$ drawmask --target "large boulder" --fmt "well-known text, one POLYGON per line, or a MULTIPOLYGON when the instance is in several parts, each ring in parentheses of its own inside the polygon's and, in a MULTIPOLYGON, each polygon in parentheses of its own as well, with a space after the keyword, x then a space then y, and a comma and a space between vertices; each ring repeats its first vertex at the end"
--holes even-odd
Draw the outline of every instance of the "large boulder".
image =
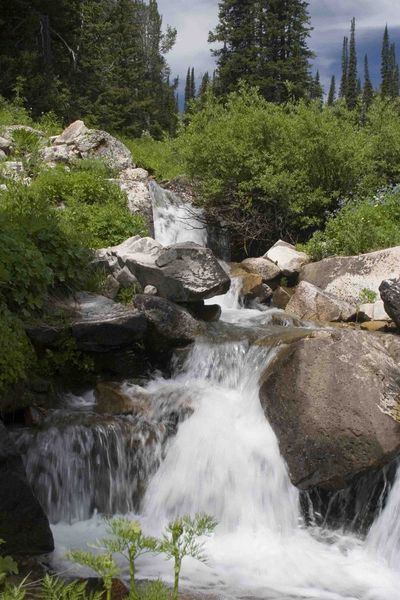
POLYGON ((53 146, 57 147, 57 151, 51 150, 45 151, 44 158, 50 162, 58 161, 65 162, 65 153, 67 152, 71 159, 77 158, 90 158, 103 160, 111 167, 120 171, 134 167, 133 159, 129 150, 124 144, 105 131, 88 129, 82 121, 75 121, 60 135, 53 140, 53 146))
POLYGON ((323 291, 310 283, 303 281, 297 286, 294 294, 291 298, 286 307, 287 312, 301 319, 321 321, 325 322, 348 321, 354 318, 357 314, 357 305, 338 299, 333 295, 323 291))
POLYGON ((265 259, 268 259, 277 265, 282 273, 283 276, 289 278, 296 277, 304 266, 312 260, 306 253, 298 251, 294 246, 279 239, 268 251, 264 256, 265 259))
POLYGON ((395 336, 348 330, 314 332, 312 336, 295 342, 282 350, 275 363, 269 370, 261 387, 261 402, 267 417, 277 436, 282 454, 288 465, 291 478, 294 484, 304 489, 316 486, 330 490, 345 488, 353 476, 366 470, 379 467, 389 462, 400 450, 400 340, 395 336))
POLYGON ((113 257, 118 258, 119 268, 126 266, 139 281, 143 289, 149 286, 153 286, 157 289, 159 296, 175 302, 194 302, 226 293, 230 286, 230 279, 213 254, 211 250, 192 243, 178 244, 164 248, 157 242, 151 238, 143 238, 133 237, 118 246, 100 251, 97 256, 99 260, 112 261, 113 257))
POLYGON ((342 300, 359 304, 362 299, 364 289, 376 294, 377 299, 379 299, 379 287, 382 281, 386 279, 399 278, 400 246, 357 256, 343 257, 331 257, 318 262, 307 265, 301 270, 300 279, 311 283, 342 300))
POLYGON ((5 426, 0 421, 0 538, 5 540, 6 544, 2 548, 2 552, 17 554, 41 554, 52 551, 54 547, 53 539, 48 520, 42 508, 28 483, 22 460, 5 426))
POLYGON ((380 295, 384 304, 385 311, 395 323, 400 328, 400 280, 398 279, 384 280, 379 287, 380 295))
POLYGON ((149 324, 149 329, 147 338, 147 342, 152 349, 159 350, 172 347, 186 345, 194 341, 196 337, 204 333, 206 329, 205 324, 198 321, 185 309, 163 298, 149 295, 137 295, 134 299, 134 306, 144 314, 149 324))
MULTIPOLYGON (((242 261, 240 265, 244 270, 250 273, 256 274, 262 277, 262 282, 269 285, 272 287, 275 281, 277 281, 281 274, 281 270, 275 263, 270 260, 266 258, 258 257, 260 258, 249 258, 242 261)), ((277 287, 277 285, 273 287, 277 287)))
POLYGON ((64 312, 65 318, 58 324, 43 324, 28 327, 27 332, 34 345, 45 347, 58 347, 68 334, 76 341, 77 350, 96 352, 103 352, 121 349, 129 347, 136 342, 143 340, 147 329, 146 317, 132 306, 125 306, 103 296, 82 292, 58 305, 57 309, 64 312))

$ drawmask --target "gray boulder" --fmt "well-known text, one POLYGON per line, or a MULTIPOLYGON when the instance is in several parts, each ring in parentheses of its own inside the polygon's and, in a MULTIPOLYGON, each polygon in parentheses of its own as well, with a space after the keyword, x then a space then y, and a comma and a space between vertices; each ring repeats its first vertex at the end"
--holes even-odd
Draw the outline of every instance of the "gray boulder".
POLYGON ((263 257, 268 259, 277 265, 282 273, 283 276, 291 278, 297 276, 305 265, 311 261, 311 258, 305 253, 296 250, 295 246, 292 245, 281 240, 278 240, 263 257))
POLYGON ((2 548, 2 552, 16 554, 40 554, 51 552, 54 548, 54 543, 48 520, 39 502, 35 496, 28 482, 22 460, 5 426, 0 421, 0 538, 5 540, 6 544, 2 548))
POLYGON ((51 325, 43 324, 27 328, 27 333, 34 344, 45 347, 56 347, 60 344, 67 334, 74 338, 78 349, 83 351, 102 352, 121 349, 129 347, 136 342, 143 340, 147 329, 146 317, 132 306, 127 306, 117 303, 107 297, 81 292, 73 298, 58 304, 57 309, 64 312, 66 319, 58 325, 51 325))
POLYGON ((186 345, 194 341, 196 337, 205 332, 205 324, 199 322, 185 309, 163 298, 147 295, 137 295, 134 299, 134 306, 144 314, 149 324, 149 329, 147 338, 147 342, 153 350, 160 350, 181 345, 186 345))
POLYGON ((380 295, 384 304, 385 311, 395 323, 397 327, 400 327, 400 279, 391 279, 383 281, 379 287, 380 295))
POLYGON ((286 307, 287 312, 301 319, 321 321, 325 322, 348 321, 355 318, 357 311, 357 306, 339 299, 332 295, 305 281, 301 281, 297 287, 294 294, 291 298, 286 307))
POLYGON ((380 467, 390 461, 400 450, 400 340, 395 336, 388 334, 383 335, 351 330, 313 332, 312 336, 293 343, 281 351, 274 365, 270 368, 262 385, 260 397, 264 411, 278 438, 282 454, 287 463, 293 483, 303 489, 318 486, 329 490, 344 489, 353 476, 366 470, 380 467))
POLYGON ((263 283, 271 285, 272 282, 280 277, 281 271, 279 267, 273 262, 267 258, 249 258, 242 261, 240 265, 245 271, 256 274, 261 276, 263 283))
POLYGON ((300 279, 314 285, 344 301, 355 303, 359 303, 362 291, 366 289, 374 292, 379 300, 379 287, 382 281, 387 279, 398 278, 399 274, 400 246, 357 256, 343 257, 331 257, 318 262, 307 265, 301 270, 300 279))
POLYGON ((230 279, 210 250, 192 243, 178 244, 165 248, 151 238, 141 238, 133 237, 118 246, 101 251, 100 256, 105 257, 117 257, 120 267, 127 267, 140 283, 144 290, 148 285, 157 288, 159 296, 175 302, 192 302, 213 297, 228 292, 230 285, 230 279))

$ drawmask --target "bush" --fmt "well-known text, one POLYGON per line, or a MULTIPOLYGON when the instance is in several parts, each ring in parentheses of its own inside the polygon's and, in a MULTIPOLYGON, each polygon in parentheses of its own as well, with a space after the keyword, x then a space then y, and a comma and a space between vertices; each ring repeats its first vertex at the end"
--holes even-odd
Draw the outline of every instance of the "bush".
POLYGON ((1 341, 0 352, 0 395, 4 393, 9 387, 22 379, 25 379, 30 368, 34 363, 35 358, 33 350, 20 321, 9 312, 4 303, 0 299, 0 337, 1 341))
POLYGON ((173 140, 167 139, 163 141, 154 140, 150 135, 145 135, 140 138, 131 139, 130 137, 121 139, 131 152, 135 162, 141 167, 153 174, 159 179, 166 179, 170 180, 185 174, 185 167, 176 148, 173 140))
POLYGON ((368 201, 353 202, 345 206, 334 216, 329 219, 324 232, 316 232, 305 246, 305 250, 316 260, 333 255, 353 255, 365 253, 389 247, 400 245, 400 191, 394 191, 381 194, 368 201))

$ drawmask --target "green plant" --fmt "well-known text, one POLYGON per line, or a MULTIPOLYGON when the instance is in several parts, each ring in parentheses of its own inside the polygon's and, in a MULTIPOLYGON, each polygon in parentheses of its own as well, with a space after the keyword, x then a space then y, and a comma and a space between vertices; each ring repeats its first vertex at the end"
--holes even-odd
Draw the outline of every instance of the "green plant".
POLYGON ((0 396, 11 386, 21 380, 26 378, 30 369, 35 363, 35 355, 32 347, 27 337, 22 324, 20 320, 8 310, 0 297, 0 337, 1 341, 0 350, 0 396))
POLYGON ((41 582, 40 591, 41 600, 101 600, 104 595, 100 592, 93 592, 91 593, 87 592, 87 581, 83 581, 67 583, 57 578, 46 575, 41 582))
POLYGON ((78 373, 82 374, 94 372, 94 362, 91 357, 77 349, 77 345, 75 340, 67 334, 60 343, 58 349, 46 349, 43 356, 38 361, 38 367, 40 374, 47 377, 62 376, 67 376, 78 373))
POLYGON ((204 544, 198 538, 205 535, 210 535, 214 530, 217 525, 217 521, 208 515, 198 514, 193 518, 189 516, 185 516, 174 521, 169 524, 158 547, 158 550, 174 561, 174 577, 173 600, 178 600, 180 573, 184 556, 190 556, 205 563, 206 560, 203 552, 204 544))
POLYGON ((111 600, 112 584, 114 578, 120 575, 120 570, 113 558, 111 552, 105 553, 107 554, 96 555, 89 552, 77 551, 68 553, 67 557, 78 564, 90 568, 102 578, 103 584, 106 594, 106 600, 111 600))
POLYGON ((41 144, 39 135, 32 131, 22 128, 14 131, 12 136, 13 138, 13 149, 12 158, 19 160, 22 162, 25 174, 31 177, 37 175, 40 169, 40 157, 39 152, 41 144))
POLYGON ((0 594, 0 600, 25 600, 26 596, 25 582, 23 582, 17 586, 6 586, 4 590, 0 594))
POLYGON ((377 297, 377 293, 367 288, 365 288, 360 292, 359 297, 359 303, 362 304, 367 304, 376 302, 377 297))
POLYGON ((140 294, 140 289, 137 285, 133 285, 126 288, 122 288, 118 293, 117 300, 121 303, 127 305, 131 305, 135 297, 139 292, 140 294))
POLYGON ((160 580, 148 583, 141 589, 140 594, 140 600, 169 600, 169 591, 167 587, 160 580))
POLYGON ((138 600, 138 591, 135 579, 135 561, 141 556, 147 553, 158 553, 158 542, 156 538, 149 536, 145 536, 142 531, 139 521, 133 521, 123 518, 114 518, 108 522, 108 532, 113 536, 108 538, 103 539, 95 545, 99 548, 104 548, 110 553, 118 553, 128 560, 129 564, 130 578, 130 591, 129 598, 132 600, 138 600))
MULTIPOLYGON (((8 556, 0 556, 0 585, 4 584, 7 576, 11 574, 18 574, 18 566, 12 557, 7 555, 8 556)), ((6 542, 0 538, 0 546, 6 542)))

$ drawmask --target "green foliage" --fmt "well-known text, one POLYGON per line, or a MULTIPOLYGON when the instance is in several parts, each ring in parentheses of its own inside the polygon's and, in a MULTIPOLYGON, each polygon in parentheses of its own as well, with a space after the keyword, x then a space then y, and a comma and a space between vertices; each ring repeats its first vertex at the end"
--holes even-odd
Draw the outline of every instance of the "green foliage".
POLYGON ((185 174, 186 167, 182 161, 180 156, 173 141, 168 138, 164 141, 154 140, 150 135, 143 135, 142 137, 133 139, 127 138, 121 139, 131 152, 136 163, 141 167, 153 174, 159 179, 172 179, 185 174))
MULTIPOLYGON (((11 574, 18 574, 18 566, 11 556, 0 556, 0 585, 4 584, 7 576, 11 574)), ((0 539, 0 545, 5 543, 4 540, 0 539)))
POLYGON ((112 579, 120 575, 120 570, 114 560, 111 553, 96 555, 88 552, 78 551, 73 551, 68 554, 68 558, 80 565, 90 568, 102 578, 103 584, 106 594, 106 600, 111 600, 112 583, 112 579))
POLYGON ((316 260, 333 255, 355 255, 393 246, 400 245, 400 192, 385 193, 381 198, 377 197, 370 201, 353 202, 345 206, 334 216, 329 219, 324 232, 316 232, 306 245, 305 250, 316 260))
POLYGON ((138 592, 135 579, 135 561, 141 556, 147 553, 155 553, 159 552, 157 539, 143 534, 139 521, 133 521, 123 518, 114 518, 108 522, 108 531, 112 537, 104 538, 96 544, 96 547, 106 549, 108 553, 112 554, 116 553, 121 555, 128 560, 129 564, 130 578, 130 593, 129 598, 133 600, 138 600, 138 592))
POLYGON ((71 375, 89 373, 94 371, 94 362, 92 358, 81 351, 77 349, 76 341, 71 337, 66 337, 60 344, 59 349, 47 349, 38 361, 38 367, 40 374, 46 377, 61 376, 67 377, 71 375))
POLYGON ((168 588, 160 581, 155 581, 146 584, 140 592, 140 600, 169 600, 170 596, 168 588))
POLYGON ((102 592, 94 592, 90 593, 86 590, 88 582, 84 581, 67 583, 57 578, 46 575, 41 582, 40 596, 41 600, 102 600, 103 596, 102 592))
POLYGON ((0 600, 25 600, 26 596, 26 591, 23 583, 18 586, 6 586, 4 590, 0 594, 0 600))
POLYGON ((123 304, 128 305, 132 304, 133 301, 136 295, 136 294, 140 293, 139 289, 137 286, 133 285, 132 286, 125 288, 120 289, 120 290, 117 297, 118 302, 122 303, 123 304))
POLYGON ((365 304, 374 303, 377 299, 377 293, 372 290, 368 288, 363 288, 365 289, 362 289, 359 295, 359 303, 361 304, 365 304))
POLYGON ((16 124, 27 125, 32 125, 32 120, 27 110, 17 102, 11 102, 7 101, 4 97, 0 96, 0 127, 12 125, 16 124))
POLYGON ((8 311, 4 304, 0 298, 0 337, 1 341, 0 352, 0 395, 6 391, 8 387, 14 384, 18 381, 26 378, 30 367, 34 364, 35 358, 33 350, 20 321, 17 317, 8 311))
POLYGON ((217 524, 216 520, 208 515, 198 514, 194 517, 186 516, 179 518, 169 524, 158 547, 158 550, 174 561, 174 577, 173 600, 178 600, 179 588, 179 581, 183 558, 189 556, 205 563, 206 559, 203 550, 204 546, 203 542, 199 541, 199 537, 209 535, 213 532, 217 524))

